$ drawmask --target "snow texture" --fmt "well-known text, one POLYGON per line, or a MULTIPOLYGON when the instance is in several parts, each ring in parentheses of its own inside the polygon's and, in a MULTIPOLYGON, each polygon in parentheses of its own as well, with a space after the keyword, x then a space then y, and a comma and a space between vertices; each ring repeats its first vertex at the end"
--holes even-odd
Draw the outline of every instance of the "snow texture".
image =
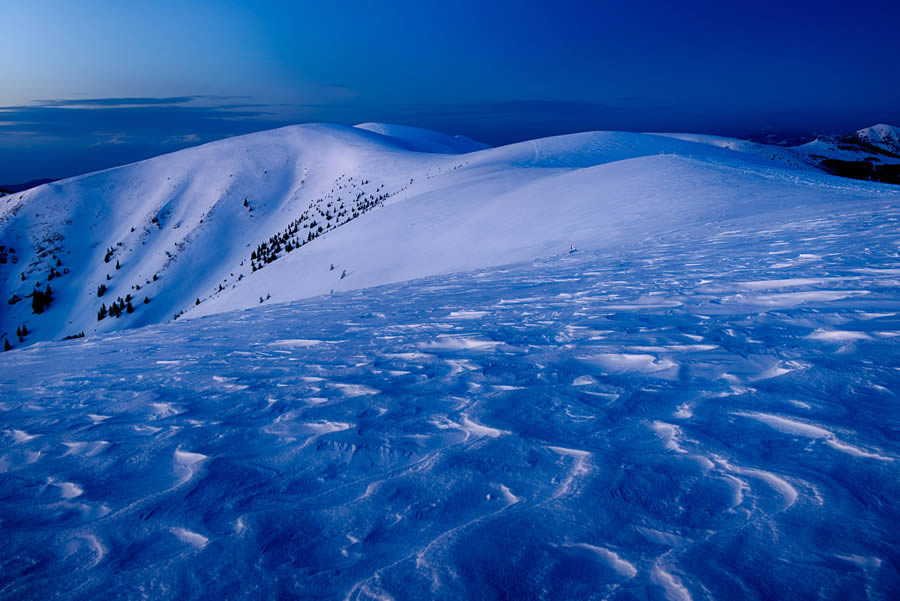
MULTIPOLYGON (((715 147, 703 158, 640 153, 641 145, 694 143, 641 134, 588 134, 464 154, 471 170, 459 188, 390 201, 248 277, 217 304, 204 300, 193 318, 59 342, 37 340, 0 355, 0 600, 128 598, 173 599, 891 599, 900 588, 900 412, 900 194, 894 188, 720 155, 715 147), (317 268, 312 285, 293 284, 317 268), (272 300, 256 301, 272 285, 272 300)), ((378 140, 378 158, 413 164, 461 156, 388 151, 382 134, 308 126, 221 144, 230 151, 274 137, 378 140)), ((182 162, 166 157, 31 192, 48 204, 68 189, 155 173, 162 182, 182 162)), ((79 318, 75 283, 60 288, 58 323, 79 318)), ((193 165, 178 180, 203 196, 204 169, 193 165)), ((159 297, 193 301, 196 275, 159 297)), ((70 247, 103 264, 104 242, 70 247)), ((224 262, 250 250, 239 246, 210 249, 224 262)), ((160 268, 148 252, 140 275, 160 268)), ((33 206, 13 219, 32 226, 33 206)), ((4 236, 32 236, 35 230, 7 229, 4 236)), ((183 203, 182 210, 207 210, 210 205, 183 203)), ((134 207, 109 205, 121 218, 134 207)))

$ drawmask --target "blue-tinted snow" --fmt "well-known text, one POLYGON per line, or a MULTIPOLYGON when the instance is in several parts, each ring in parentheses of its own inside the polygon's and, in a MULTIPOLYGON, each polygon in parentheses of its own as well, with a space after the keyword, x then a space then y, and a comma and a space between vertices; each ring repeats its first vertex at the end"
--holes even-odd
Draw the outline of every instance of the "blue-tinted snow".
POLYGON ((0 533, 0 599, 240 598, 371 599, 892 599, 900 588, 900 455, 898 393, 900 389, 900 210, 894 203, 873 203, 783 212, 767 223, 735 221, 698 234, 671 233, 607 255, 576 252, 524 265, 435 278, 64 343, 41 343, 0 356, 0 533))

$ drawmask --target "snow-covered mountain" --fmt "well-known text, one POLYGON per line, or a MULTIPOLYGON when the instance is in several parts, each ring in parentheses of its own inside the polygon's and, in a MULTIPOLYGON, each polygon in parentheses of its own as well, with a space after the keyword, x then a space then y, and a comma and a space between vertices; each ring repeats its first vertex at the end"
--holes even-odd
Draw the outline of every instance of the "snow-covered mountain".
POLYGON ((900 155, 900 128, 882 123, 856 131, 856 135, 859 139, 896 155, 900 155))
POLYGON ((703 227, 711 218, 738 219, 808 203, 865 198, 894 192, 822 175, 803 152, 717 137, 600 132, 554 137, 492 149, 464 138, 395 125, 367 124, 361 126, 303 125, 228 139, 134 164, 53 183, 3 198, 0 202, 0 287, 5 302, 0 331, 13 346, 23 343, 98 333, 280 302, 564 253, 571 247, 599 249, 676 230, 703 227))
POLYGON ((891 599, 900 588, 900 415, 895 397, 900 389, 900 186, 830 176, 810 153, 708 136, 598 132, 538 140, 494 149, 434 132, 369 124, 364 127, 300 126, 236 138, 23 192, 0 200, 0 285, 10 301, 1 317, 12 352, 0 353, 0 599, 421 599, 667 599, 891 599), (50 340, 85 331, 79 340, 50 340))

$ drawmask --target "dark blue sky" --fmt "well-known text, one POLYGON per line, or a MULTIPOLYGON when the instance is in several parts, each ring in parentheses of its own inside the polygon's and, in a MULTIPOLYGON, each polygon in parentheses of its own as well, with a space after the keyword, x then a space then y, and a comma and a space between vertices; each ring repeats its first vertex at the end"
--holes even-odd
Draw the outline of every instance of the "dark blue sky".
POLYGON ((900 2, 677 2, 473 1, 329 1, 260 2, 225 0, 122 2, 111 0, 1 0, 3 60, 0 64, 0 183, 14 183, 40 177, 62 177, 119 164, 227 136, 304 121, 391 121, 465 134, 495 145, 545 135, 593 129, 688 131, 744 136, 767 130, 843 132, 879 122, 900 124, 900 2))

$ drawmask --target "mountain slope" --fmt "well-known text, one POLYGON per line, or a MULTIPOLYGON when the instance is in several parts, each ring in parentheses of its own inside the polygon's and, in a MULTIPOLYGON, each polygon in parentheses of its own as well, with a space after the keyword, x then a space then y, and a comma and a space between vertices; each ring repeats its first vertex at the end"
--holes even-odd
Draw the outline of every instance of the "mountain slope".
MULTIPOLYGON (((896 391, 900 389, 900 258, 897 253, 900 201, 894 196, 829 201, 831 190, 819 181, 813 197, 745 201, 783 208, 732 218, 728 208, 710 210, 703 225, 632 240, 606 251, 590 251, 326 296, 66 342, 41 343, 0 355, 0 508, 4 553, 0 601, 147 597, 159 601, 195 599, 518 599, 534 601, 668 599, 891 599, 900 586, 900 437, 896 391)), ((740 198, 755 176, 724 172, 740 198)), ((625 162, 651 168, 662 156, 625 162)), ((704 172, 688 169, 684 186, 704 172)), ((616 163, 594 168, 607 176, 616 163)))
POLYGON ((25 342, 120 329, 277 302, 563 253, 572 245, 585 249, 605 248, 675 230, 703 227, 711 219, 736 219, 807 204, 840 203, 897 196, 897 190, 834 178, 745 150, 739 152, 697 139, 617 132, 597 132, 556 137, 461 154, 448 152, 480 146, 416 128, 370 124, 359 127, 304 125, 233 138, 130 165, 43 186, 0 200, 0 289, 6 302, 0 333, 17 345, 16 329, 27 327, 25 342), (53 299, 44 311, 34 291, 44 292, 49 283, 53 299))

